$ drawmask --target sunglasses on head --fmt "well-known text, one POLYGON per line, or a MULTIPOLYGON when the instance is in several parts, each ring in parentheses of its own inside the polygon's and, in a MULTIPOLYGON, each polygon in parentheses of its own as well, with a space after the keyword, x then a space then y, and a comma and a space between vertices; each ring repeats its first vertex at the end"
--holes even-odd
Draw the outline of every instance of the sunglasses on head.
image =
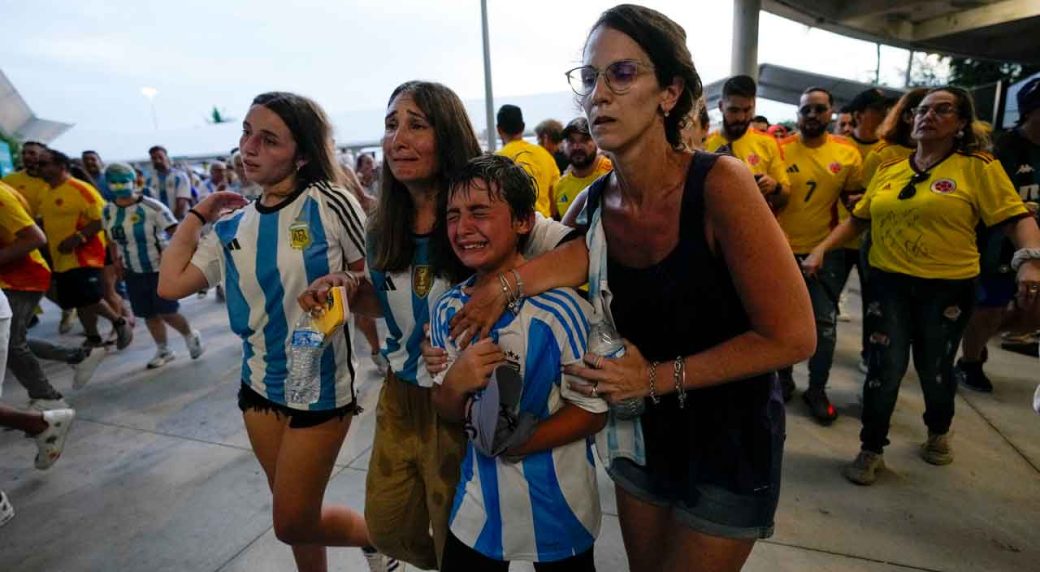
POLYGON ((901 190, 898 195, 898 199, 905 200, 913 197, 916 193, 916 185, 928 180, 930 176, 930 172, 916 172, 908 182, 901 190))
POLYGON ((804 117, 814 113, 817 115, 821 115, 827 112, 830 108, 829 106, 822 104, 816 104, 814 105, 807 105, 803 106, 798 110, 800 115, 804 117))

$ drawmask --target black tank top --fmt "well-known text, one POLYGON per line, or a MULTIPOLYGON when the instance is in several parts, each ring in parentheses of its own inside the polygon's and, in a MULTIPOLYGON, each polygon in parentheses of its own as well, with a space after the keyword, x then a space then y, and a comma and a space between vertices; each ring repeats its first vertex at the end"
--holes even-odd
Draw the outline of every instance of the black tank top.
MULTIPOLYGON (((750 323, 724 260, 712 252, 705 237, 704 180, 719 156, 698 151, 691 160, 683 191, 678 244, 661 262, 646 268, 628 268, 608 257, 607 276, 613 299, 610 308, 619 333, 635 345, 647 359, 661 362, 657 369, 657 387, 673 386, 673 360, 678 356, 696 354, 750 330, 750 323)), ((686 409, 679 409, 676 393, 666 395, 658 406, 648 402, 642 419, 649 470, 668 473, 677 485, 706 482, 747 494, 770 484, 778 447, 782 447, 785 414, 773 373, 687 392, 686 409)), ((600 207, 607 176, 591 185, 588 197, 589 215, 600 207)))

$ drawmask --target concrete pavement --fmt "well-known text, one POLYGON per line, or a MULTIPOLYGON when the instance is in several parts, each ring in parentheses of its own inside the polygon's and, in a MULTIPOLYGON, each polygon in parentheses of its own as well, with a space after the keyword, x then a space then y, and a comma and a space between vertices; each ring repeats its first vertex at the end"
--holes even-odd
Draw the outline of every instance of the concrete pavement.
MULTIPOLYGON (((271 501, 263 474, 251 452, 236 404, 240 343, 228 330, 225 308, 211 297, 184 300, 183 311, 204 336, 206 352, 199 360, 190 360, 179 336, 171 332, 171 343, 179 358, 157 371, 143 368, 155 349, 142 323, 137 326, 135 342, 125 351, 108 355, 91 383, 76 393, 71 390, 71 369, 62 364, 47 363, 46 371, 78 413, 62 459, 48 472, 33 470, 34 443, 14 432, 0 432, 0 489, 8 492, 18 516, 0 530, 0 571, 293 571, 291 552, 275 538, 271 525, 271 501)), ((798 397, 790 402, 783 488, 774 537, 758 543, 745 569, 750 571, 1035 570, 1040 556, 1040 417, 1031 412, 1030 399, 1038 378, 1037 360, 991 348, 987 369, 997 388, 991 396, 964 391, 958 396, 953 441, 956 462, 946 467, 929 466, 917 457, 917 448, 927 435, 921 419, 923 404, 916 376, 911 370, 904 382, 885 459, 889 468, 873 487, 854 487, 839 472, 858 450, 858 315, 859 299, 852 295, 853 321, 841 324, 830 394, 842 416, 829 429, 814 424, 798 397)), ((359 387, 364 413, 357 418, 342 448, 326 499, 361 509, 380 380, 370 362, 363 358, 359 387)), ((595 553, 599 571, 627 571, 611 485, 602 470, 599 477, 605 517, 595 553)), ((367 570, 358 549, 330 549, 331 570, 367 570)), ((32 335, 76 344, 82 338, 56 335, 58 311, 50 305, 32 335)), ((27 400, 23 390, 9 374, 4 382, 3 401, 19 406, 27 400)), ((795 370, 800 389, 805 388, 805 370, 801 365, 795 370)), ((367 355, 367 345, 358 341, 359 355, 367 355)))

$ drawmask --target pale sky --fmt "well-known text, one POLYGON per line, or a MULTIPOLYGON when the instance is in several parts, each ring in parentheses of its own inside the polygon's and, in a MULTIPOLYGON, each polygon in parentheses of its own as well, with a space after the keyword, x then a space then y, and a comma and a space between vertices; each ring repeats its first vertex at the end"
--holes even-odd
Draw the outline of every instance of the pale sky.
MULTIPOLYGON (((0 0, 6 38, 0 45, 0 66, 39 117, 76 124, 53 145, 72 154, 90 146, 111 158, 140 158, 146 150, 127 150, 126 141, 175 138, 184 148, 170 150, 173 155, 212 151, 215 130, 205 125, 214 104, 231 117, 242 118, 253 95, 270 90, 294 91, 315 98, 333 118, 340 141, 377 139, 382 132, 382 114, 393 87, 409 79, 432 79, 448 85, 467 101, 484 98, 479 0, 337 0, 252 1, 0 0), (140 91, 145 85, 159 90, 154 100, 160 131, 154 131, 148 99, 140 91)), ((562 116, 573 112, 564 72, 580 63, 582 43, 598 15, 616 1, 489 0, 493 86, 496 106, 517 95, 558 94, 562 116)), ((874 44, 842 37, 762 13, 758 60, 856 80, 872 80, 876 61, 874 44)), ((685 27, 696 66, 706 84, 729 75, 732 10, 730 1, 676 0, 643 3, 663 12, 685 27)), ((901 86, 907 51, 883 47, 881 82, 901 86)), ((793 118, 794 107, 762 102, 758 109, 774 122, 793 118)), ((235 146, 235 129, 220 129, 218 150, 235 146)), ((470 107, 476 130, 484 129, 484 115, 470 107)), ((545 118, 527 116, 529 127, 545 118)))

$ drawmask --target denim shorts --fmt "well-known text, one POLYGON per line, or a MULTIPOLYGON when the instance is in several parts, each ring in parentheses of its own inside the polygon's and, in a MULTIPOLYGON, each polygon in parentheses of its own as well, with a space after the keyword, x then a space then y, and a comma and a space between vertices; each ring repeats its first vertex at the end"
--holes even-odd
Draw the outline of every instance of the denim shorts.
POLYGON ((671 509, 679 522, 698 533, 733 539, 758 539, 772 536, 780 492, 783 450, 786 437, 784 405, 775 376, 770 375, 689 392, 690 403, 685 412, 676 410, 669 394, 643 416, 644 434, 647 440, 647 465, 642 467, 626 459, 616 459, 606 471, 618 487, 643 502, 671 509), (764 403, 757 392, 761 389, 769 392, 764 403), (734 418, 742 415, 744 421, 734 422, 734 418), (680 438, 667 438, 670 432, 680 438))
POLYGON ((289 427, 296 429, 315 427, 334 418, 342 419, 347 416, 361 414, 361 409, 355 402, 336 409, 311 411, 294 409, 267 399, 244 383, 239 386, 238 405, 240 410, 244 413, 250 410, 260 412, 271 412, 280 418, 284 416, 289 418, 289 427))

